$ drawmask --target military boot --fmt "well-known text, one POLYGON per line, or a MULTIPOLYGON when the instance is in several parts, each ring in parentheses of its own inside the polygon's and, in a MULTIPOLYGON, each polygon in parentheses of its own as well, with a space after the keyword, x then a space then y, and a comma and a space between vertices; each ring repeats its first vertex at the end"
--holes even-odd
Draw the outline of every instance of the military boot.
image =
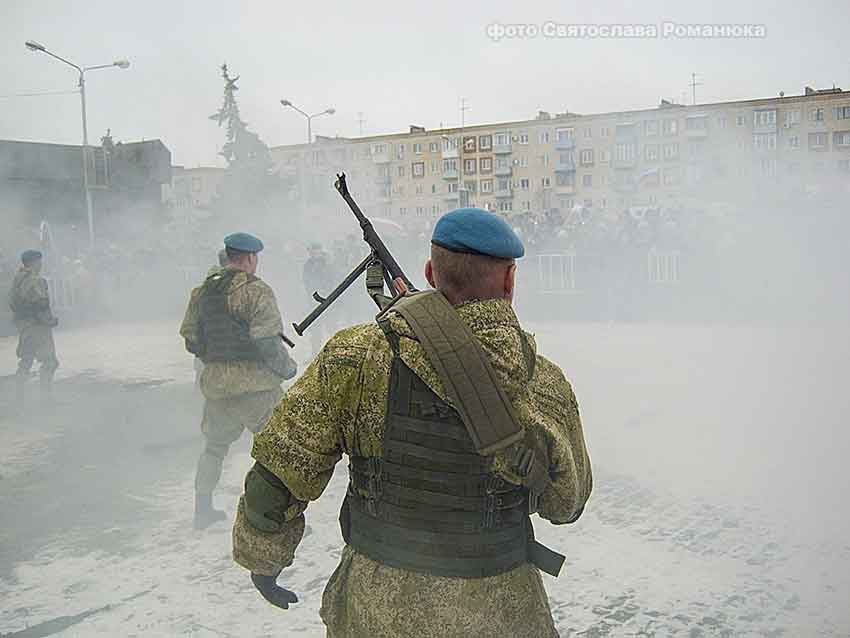
POLYGON ((195 502, 194 528, 198 530, 202 530, 219 521, 226 520, 226 513, 220 510, 214 509, 212 503, 212 495, 209 493, 196 493, 195 502))

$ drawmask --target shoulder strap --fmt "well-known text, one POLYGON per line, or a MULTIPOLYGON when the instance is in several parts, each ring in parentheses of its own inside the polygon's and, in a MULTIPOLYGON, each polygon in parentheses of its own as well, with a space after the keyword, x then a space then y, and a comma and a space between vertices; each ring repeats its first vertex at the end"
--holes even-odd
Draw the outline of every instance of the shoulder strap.
POLYGON ((386 331, 387 311, 397 311, 409 324, 425 350, 427 357, 442 381, 449 399, 458 412, 479 454, 490 455, 523 439, 523 431, 517 420, 512 406, 497 378, 494 370, 480 343, 442 293, 433 290, 404 295, 378 316, 378 321, 386 331))

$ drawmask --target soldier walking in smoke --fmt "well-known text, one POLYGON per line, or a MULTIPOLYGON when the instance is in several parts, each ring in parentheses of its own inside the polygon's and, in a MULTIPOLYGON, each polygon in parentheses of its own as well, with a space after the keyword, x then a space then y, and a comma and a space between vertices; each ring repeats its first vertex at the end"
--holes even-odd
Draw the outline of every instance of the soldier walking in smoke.
MULTIPOLYGON (((308 258, 304 263, 302 275, 303 283, 306 291, 310 296, 315 292, 323 293, 332 286, 332 277, 331 266, 321 244, 313 241, 308 248, 308 258)), ((311 333, 311 340, 312 356, 317 356, 323 344, 323 336, 324 332, 317 324, 311 333)))
POLYGON ((34 361, 38 360, 40 364, 39 374, 42 388, 47 392, 51 391, 54 374, 59 365, 56 355, 53 337, 53 329, 58 323, 51 310, 48 286, 46 279, 40 276, 42 267, 42 253, 35 250, 27 250, 21 256, 21 266, 14 278, 9 298, 9 303, 19 335, 17 354, 19 361, 16 380, 18 384, 19 396, 23 395, 25 382, 29 376, 34 361))
POLYGON ((349 455, 350 484, 340 517, 345 549, 323 595, 321 614, 330 638, 457 638, 473 636, 549 638, 558 636, 538 569, 557 576, 564 558, 534 541, 530 515, 535 513, 557 525, 571 523, 580 517, 591 490, 591 471, 575 396, 560 368, 537 353, 533 336, 522 330, 512 307, 517 259, 525 253, 521 241, 505 222, 482 209, 460 209, 444 215, 435 226, 425 274, 434 291, 404 294, 383 310, 376 324, 358 325, 338 332, 277 406, 264 430, 255 439, 252 454, 256 462, 247 477, 233 532, 234 560, 251 571, 252 583, 269 602, 283 608, 298 601, 295 594, 276 584, 280 572, 292 563, 305 529, 304 510, 323 493, 342 454, 349 455))
POLYGON ((212 494, 220 478, 223 461, 231 444, 235 442, 246 428, 256 435, 281 396, 281 382, 294 376, 298 367, 284 347, 282 340, 282 319, 272 289, 256 275, 258 254, 264 247, 260 239, 244 233, 237 233, 224 238, 227 267, 214 269, 201 286, 193 290, 180 331, 188 351, 201 359, 204 365, 200 380, 201 391, 205 398, 202 426, 205 445, 198 462, 195 486, 196 495, 194 524, 197 529, 203 529, 225 517, 224 512, 212 508, 212 494))

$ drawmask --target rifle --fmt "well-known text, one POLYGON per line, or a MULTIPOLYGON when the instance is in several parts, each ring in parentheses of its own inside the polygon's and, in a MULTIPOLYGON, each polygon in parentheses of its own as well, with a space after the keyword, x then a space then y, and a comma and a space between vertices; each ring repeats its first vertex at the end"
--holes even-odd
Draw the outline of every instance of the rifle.
POLYGON ((363 238, 370 248, 370 252, 332 292, 325 297, 314 291, 313 298, 318 304, 302 322, 292 324, 299 337, 363 272, 367 272, 366 281, 367 293, 382 311, 394 298, 404 294, 404 290, 415 292, 415 288, 381 239, 370 221, 361 210, 348 190, 345 173, 339 173, 334 185, 357 219, 363 232, 363 238), (394 297, 384 296, 384 282, 391 291, 395 288, 397 292, 394 297))

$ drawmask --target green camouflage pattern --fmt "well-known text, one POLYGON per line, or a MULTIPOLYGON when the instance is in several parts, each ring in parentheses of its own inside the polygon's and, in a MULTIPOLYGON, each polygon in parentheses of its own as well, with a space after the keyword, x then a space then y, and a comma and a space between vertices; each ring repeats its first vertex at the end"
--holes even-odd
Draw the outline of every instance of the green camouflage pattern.
POLYGON ((59 364, 56 355, 52 326, 54 318, 49 306, 49 291, 46 279, 27 267, 21 267, 15 275, 9 297, 9 306, 14 310, 15 306, 30 305, 41 305, 46 308, 32 317, 19 318, 15 320, 19 335, 19 339, 16 353, 21 362, 22 369, 26 372, 34 359, 41 362, 47 370, 54 370, 59 364))
MULTIPOLYGON (((232 280, 228 299, 229 311, 249 324, 250 338, 257 339, 275 336, 283 332, 283 324, 274 293, 266 283, 259 279, 249 281, 247 273, 239 272, 232 280)), ((281 379, 260 361, 217 361, 206 364, 200 376, 200 390, 207 399, 224 399, 242 394, 272 390, 280 386, 281 379)), ((190 300, 180 330, 180 335, 186 340, 197 343, 200 339, 199 297, 201 286, 191 291, 190 300)))
MULTIPOLYGON (((278 477, 302 505, 291 510, 289 522, 279 534, 264 533, 251 527, 241 507, 234 528, 234 557, 240 565, 260 574, 275 575, 290 562, 300 537, 286 528, 303 526, 303 505, 320 497, 342 455, 380 456, 392 353, 382 331, 375 324, 351 327, 336 334, 276 407, 265 429, 254 438, 253 457, 278 477)), ((330 636, 354 638, 495 636, 538 637, 557 636, 539 571, 528 563, 498 576, 479 579, 437 577, 383 566, 346 546, 340 564, 326 587, 321 613, 330 636)), ((558 367, 537 353, 534 337, 522 330, 510 304, 502 300, 488 300, 461 305, 457 311, 483 345, 525 431, 525 443, 547 453, 552 484, 541 496, 538 515, 556 524, 574 521, 580 514, 592 488, 591 470, 574 392, 558 367)), ((399 315, 391 315, 391 327, 400 337, 401 356, 407 365, 447 402, 445 390, 409 326, 399 315)), ((520 483, 511 462, 513 447, 495 456, 494 471, 508 481, 520 483)))

